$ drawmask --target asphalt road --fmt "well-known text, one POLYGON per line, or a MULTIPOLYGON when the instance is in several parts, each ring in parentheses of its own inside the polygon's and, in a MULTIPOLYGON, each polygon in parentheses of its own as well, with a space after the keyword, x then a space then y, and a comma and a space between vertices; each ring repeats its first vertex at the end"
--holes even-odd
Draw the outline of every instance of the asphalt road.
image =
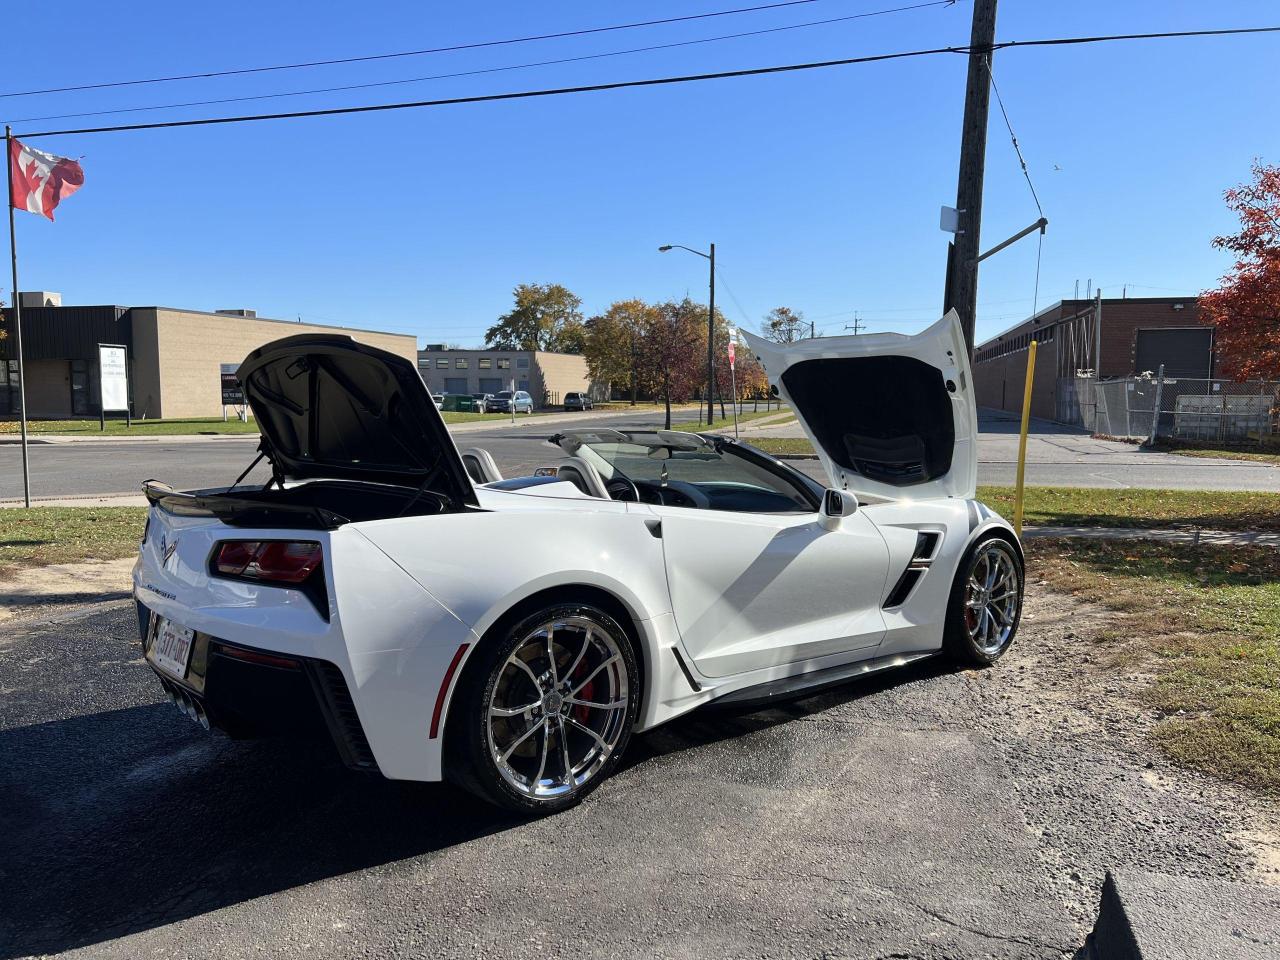
MULTIPOLYGON (((254 458, 256 438, 159 439, 147 441, 99 441, 31 445, 33 497, 44 498, 134 494, 146 478, 159 478, 180 489, 230 484, 254 458)), ((1195 458, 1143 451, 1133 445, 1092 439, 1076 431, 1045 422, 1036 422, 1029 441, 1026 480, 1030 485, 1280 491, 1280 468, 1265 463, 1195 458)), ((480 446, 491 452, 504 476, 521 475, 561 458, 558 449, 546 442, 546 436, 577 424, 620 429, 661 426, 661 411, 646 407, 636 414, 561 418, 546 424, 539 418, 521 418, 514 427, 504 421, 455 432, 459 447, 480 446)), ((984 416, 979 445, 979 483, 1013 484, 1017 450, 1017 425, 1007 418, 984 416)), ((22 497, 20 450, 15 444, 1 444, 0 449, 0 502, 22 497)), ((743 432, 744 441, 759 436, 798 434, 796 425, 743 432)), ((793 461, 797 467, 822 480, 821 470, 814 461, 793 461)), ((676 413, 676 421, 697 419, 692 410, 676 413)), ((249 479, 265 480, 268 472, 260 466, 249 479)))
POLYGON ((382 957, 1070 957, 1092 922, 1104 869, 1130 866, 1160 877, 1245 881, 1257 863, 1237 838, 1248 834, 1247 802, 1151 759, 1130 715, 1080 689, 1084 615, 1033 590, 1019 643, 996 670, 955 673, 934 661, 761 713, 698 713, 636 739, 619 773, 580 808, 528 823, 499 814, 446 786, 398 783, 345 771, 325 745, 233 742, 204 732, 169 705, 141 658, 132 609, 122 602, 44 612, 0 627, 0 955, 62 954, 98 958, 382 957))

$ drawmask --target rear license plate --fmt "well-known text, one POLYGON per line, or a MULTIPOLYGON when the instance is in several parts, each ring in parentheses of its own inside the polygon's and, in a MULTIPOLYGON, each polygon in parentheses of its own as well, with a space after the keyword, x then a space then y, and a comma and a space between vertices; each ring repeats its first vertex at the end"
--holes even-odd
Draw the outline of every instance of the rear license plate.
POLYGON ((155 632, 149 653, 152 661, 158 668, 180 680, 185 678, 193 644, 194 631, 176 624, 164 617, 157 617, 155 632))

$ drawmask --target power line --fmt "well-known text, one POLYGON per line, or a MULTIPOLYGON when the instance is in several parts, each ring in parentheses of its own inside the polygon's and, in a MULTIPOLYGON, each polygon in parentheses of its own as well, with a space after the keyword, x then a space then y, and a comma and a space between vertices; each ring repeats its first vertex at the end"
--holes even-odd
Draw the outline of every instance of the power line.
POLYGON ((1038 237, 1034 285, 1032 316, 1037 312, 1038 302, 1038 291, 1040 279, 1044 233, 1044 213, 1015 133, 992 70, 990 57, 986 56, 982 59, 987 70, 992 90, 995 94, 998 105, 1010 136, 1015 153, 1041 219, 1041 226, 1038 237))
POLYGON ((1027 164, 1021 151, 1019 143, 1012 127, 1011 122, 994 77, 989 56, 985 57, 984 62, 989 76, 992 89, 996 96, 997 102, 1011 139, 1014 150, 1040 216, 1043 218, 1044 214, 1036 191, 1030 176, 1027 164))
POLYGON ((544 34, 380 54, 222 70, 179 75, 106 82, 4 93, 0 93, 0 98, 5 98, 142 85, 280 71, 412 57, 581 36, 755 12, 810 4, 820 0, 785 0, 773 3, 698 14, 544 34))
MULTIPOLYGON (((971 52, 968 46, 944 47, 841 59, 677 76, 441 99, 287 112, 60 130, 16 133, 18 137, 43 137, 213 125, 364 113, 487 102, 496 102, 635 88, 682 84, 714 80, 785 73, 945 54, 966 54, 971 52)), ((1016 47, 1050 46, 1128 40, 1235 35, 1280 32, 1280 25, 1272 27, 1170 32, 1001 42, 992 45, 992 50, 1016 47)))
POLYGON ((698 39, 646 46, 621 50, 410 78, 272 93, 154 105, 11 119, 8 123, 20 123, 132 113, 244 102, 376 88, 513 71, 524 69, 573 63, 705 44, 833 24, 938 6, 951 6, 956 0, 931 0, 927 2, 838 17, 698 39))

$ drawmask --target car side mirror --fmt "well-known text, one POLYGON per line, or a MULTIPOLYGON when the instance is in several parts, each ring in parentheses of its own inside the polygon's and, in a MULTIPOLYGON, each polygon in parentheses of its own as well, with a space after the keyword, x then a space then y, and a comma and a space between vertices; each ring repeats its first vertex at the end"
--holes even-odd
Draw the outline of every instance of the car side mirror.
POLYGON ((856 496, 848 491, 831 488, 824 492, 820 514, 822 524, 825 529, 832 530, 838 528, 843 518, 856 512, 858 508, 858 502, 856 496))

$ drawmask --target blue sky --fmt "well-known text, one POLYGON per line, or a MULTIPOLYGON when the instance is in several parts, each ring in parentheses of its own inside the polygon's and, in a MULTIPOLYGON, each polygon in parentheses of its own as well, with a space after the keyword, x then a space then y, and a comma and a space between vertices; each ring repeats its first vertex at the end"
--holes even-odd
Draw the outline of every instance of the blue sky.
MULTIPOLYGON (((261 315, 411 332, 422 342, 478 343, 519 282, 563 282, 595 313, 617 298, 705 296, 705 262, 684 253, 657 254, 660 243, 716 244, 722 272, 718 298, 731 321, 755 329, 766 310, 784 304, 803 311, 823 333, 838 334, 857 310, 872 329, 917 330, 939 314, 947 235, 938 230, 938 207, 953 202, 966 60, 951 55, 794 74, 503 103, 241 125, 31 139, 41 149, 83 159, 87 185, 58 209, 58 223, 18 213, 22 288, 61 290, 65 302, 256 309, 261 315)), ((996 55, 995 74, 1048 218, 1039 291, 1041 307, 1093 282, 1108 295, 1154 296, 1191 293, 1213 284, 1229 264, 1208 242, 1233 224, 1220 199, 1223 189, 1246 178, 1252 158, 1280 159, 1274 78, 1280 35, 1004 51, 996 55)), ((433 98, 778 64, 966 43, 970 3, 629 56, 339 93, 73 120, 25 120, 51 115, 421 77, 710 37, 892 7, 903 0, 819 0, 790 8, 583 37, 369 63, 77 93, 0 98, 0 111, 16 131, 433 98)), ((749 6, 744 0, 639 3, 315 4, 229 0, 216 4, 66 2, 39 42, 7 44, 3 91, 415 49, 749 6)), ((1280 21, 1280 9, 1263 2, 1044 2, 1002 0, 997 39, 1264 25, 1280 21)), ((1037 243, 1031 238, 985 263, 980 283, 979 338, 993 334, 1031 312, 1037 243)), ((983 235, 985 247, 1029 224, 1037 215, 999 115, 992 113, 983 235)))

